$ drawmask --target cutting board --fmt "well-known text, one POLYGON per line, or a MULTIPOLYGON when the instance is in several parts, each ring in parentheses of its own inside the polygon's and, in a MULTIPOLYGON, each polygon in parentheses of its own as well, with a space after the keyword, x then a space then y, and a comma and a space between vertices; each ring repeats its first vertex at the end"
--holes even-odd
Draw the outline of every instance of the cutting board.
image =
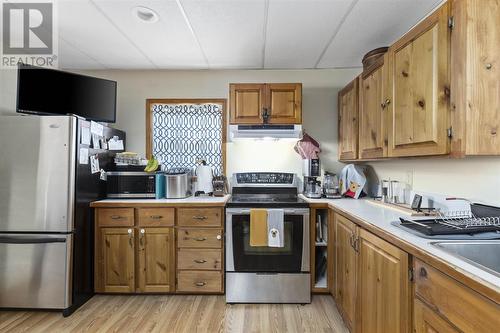
POLYGON ((434 211, 423 211, 419 212, 411 209, 410 205, 406 204, 400 204, 386 203, 378 200, 372 199, 368 199, 367 201, 372 204, 378 206, 385 208, 391 209, 399 212, 400 213, 410 216, 436 216, 436 212, 434 211))

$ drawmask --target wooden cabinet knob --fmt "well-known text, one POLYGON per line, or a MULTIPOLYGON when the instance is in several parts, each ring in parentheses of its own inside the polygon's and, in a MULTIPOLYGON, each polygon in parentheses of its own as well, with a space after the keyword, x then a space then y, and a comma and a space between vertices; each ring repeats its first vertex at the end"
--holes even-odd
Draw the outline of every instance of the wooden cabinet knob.
POLYGON ((420 270, 420 275, 422 278, 426 278, 427 276, 427 272, 425 268, 423 267, 421 267, 420 270))
POLYGON ((221 240, 222 238, 222 236, 221 235, 217 235, 216 238, 217 240, 221 240))
POLYGON ((487 63, 485 66, 486 69, 488 70, 492 69, 493 65, 491 63, 487 63))

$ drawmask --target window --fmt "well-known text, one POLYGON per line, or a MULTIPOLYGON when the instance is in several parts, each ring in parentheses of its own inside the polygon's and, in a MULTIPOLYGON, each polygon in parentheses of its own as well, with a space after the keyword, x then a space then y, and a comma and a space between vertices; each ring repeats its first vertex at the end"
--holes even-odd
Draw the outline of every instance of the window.
POLYGON ((146 105, 146 136, 147 141, 146 150, 148 158, 154 156, 161 162, 165 169, 180 168, 192 168, 196 165, 196 161, 200 159, 206 160, 207 164, 212 166, 216 175, 222 175, 225 171, 226 99, 148 99, 146 105))

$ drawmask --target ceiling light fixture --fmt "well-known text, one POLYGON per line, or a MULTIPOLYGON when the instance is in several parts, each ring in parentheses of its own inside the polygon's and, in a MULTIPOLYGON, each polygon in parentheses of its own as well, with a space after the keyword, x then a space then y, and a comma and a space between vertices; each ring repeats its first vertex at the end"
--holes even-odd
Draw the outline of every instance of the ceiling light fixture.
POLYGON ((154 23, 158 21, 159 19, 159 15, 153 10, 147 7, 141 6, 137 6, 133 8, 132 7, 132 12, 133 16, 139 19, 140 21, 148 23, 154 23))

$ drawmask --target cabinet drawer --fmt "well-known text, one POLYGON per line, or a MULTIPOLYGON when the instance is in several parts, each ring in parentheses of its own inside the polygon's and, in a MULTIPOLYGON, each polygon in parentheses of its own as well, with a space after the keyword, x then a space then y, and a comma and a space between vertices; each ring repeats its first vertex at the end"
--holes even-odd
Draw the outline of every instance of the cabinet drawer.
POLYGON ((98 225, 101 226, 113 227, 118 226, 134 226, 134 208, 98 208, 97 213, 98 225))
POLYGON ((175 218, 175 208, 140 208, 137 215, 138 219, 138 225, 142 227, 154 227, 173 226, 175 218))
POLYGON ((222 292, 222 273, 218 272, 202 271, 180 271, 178 274, 178 280, 177 291, 183 292, 208 293, 217 293, 222 292))
POLYGON ((500 306, 485 298, 471 289, 419 260, 415 260, 415 286, 416 294, 435 312, 446 318, 458 328, 463 331, 468 332, 476 331, 479 332, 492 332, 496 331, 500 325, 500 306))
POLYGON ((178 208, 178 226, 191 226, 196 227, 205 226, 222 227, 222 209, 218 208, 178 208))
POLYGON ((177 229, 177 243, 179 248, 215 248, 220 249, 222 246, 222 230, 216 229, 177 229))
POLYGON ((222 266, 222 250, 211 250, 203 249, 199 250, 195 249, 181 249, 178 251, 177 268, 180 270, 221 270, 222 266))

